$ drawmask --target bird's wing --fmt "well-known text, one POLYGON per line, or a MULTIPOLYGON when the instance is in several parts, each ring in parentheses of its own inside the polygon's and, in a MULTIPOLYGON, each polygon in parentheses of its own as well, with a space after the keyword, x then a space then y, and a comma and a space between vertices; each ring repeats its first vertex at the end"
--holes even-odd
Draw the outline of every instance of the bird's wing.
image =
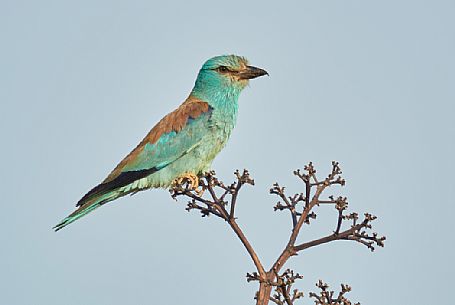
POLYGON ((207 128, 212 110, 210 106, 205 102, 190 96, 179 108, 167 115, 156 125, 152 129, 133 151, 122 160, 103 182, 91 190, 78 202, 77 206, 80 206, 89 200, 99 195, 129 184, 137 180, 145 177, 165 167, 181 157, 190 151, 200 143, 207 128))

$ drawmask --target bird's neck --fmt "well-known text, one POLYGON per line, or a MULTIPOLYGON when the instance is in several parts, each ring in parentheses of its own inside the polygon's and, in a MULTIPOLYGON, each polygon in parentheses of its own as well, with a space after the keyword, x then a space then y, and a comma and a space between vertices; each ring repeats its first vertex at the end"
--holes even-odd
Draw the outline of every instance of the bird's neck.
POLYGON ((230 86, 222 87, 204 88, 204 90, 198 90, 197 85, 190 94, 193 96, 208 103, 213 110, 214 114, 217 119, 222 121, 224 120, 231 121, 235 122, 237 116, 238 106, 238 99, 241 92, 241 88, 237 88, 230 86))

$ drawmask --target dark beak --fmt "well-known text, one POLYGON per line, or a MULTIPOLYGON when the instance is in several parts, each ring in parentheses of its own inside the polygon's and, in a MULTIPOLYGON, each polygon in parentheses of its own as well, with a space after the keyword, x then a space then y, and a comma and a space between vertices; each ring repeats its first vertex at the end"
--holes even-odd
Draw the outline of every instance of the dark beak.
POLYGON ((247 68, 239 72, 240 79, 253 79, 261 76, 268 75, 269 75, 268 72, 262 69, 252 66, 247 66, 247 68))

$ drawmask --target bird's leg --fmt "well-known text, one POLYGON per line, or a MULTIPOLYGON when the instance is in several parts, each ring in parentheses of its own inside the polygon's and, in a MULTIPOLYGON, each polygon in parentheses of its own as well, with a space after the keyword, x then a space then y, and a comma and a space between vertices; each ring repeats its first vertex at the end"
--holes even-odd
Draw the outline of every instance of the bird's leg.
POLYGON ((198 196, 202 196, 203 192, 205 191, 203 187, 199 190, 199 180, 198 176, 193 173, 187 172, 175 179, 174 184, 177 185, 181 185, 185 183, 185 182, 189 184, 191 190, 195 191, 198 196))

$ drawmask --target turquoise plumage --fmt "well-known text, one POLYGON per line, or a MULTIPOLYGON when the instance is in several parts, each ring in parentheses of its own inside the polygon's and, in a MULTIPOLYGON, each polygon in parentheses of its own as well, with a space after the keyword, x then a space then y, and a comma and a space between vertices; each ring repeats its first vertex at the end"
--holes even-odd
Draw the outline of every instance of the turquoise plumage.
POLYGON ((205 62, 200 70, 193 89, 187 99, 175 110, 167 115, 157 124, 153 128, 132 152, 126 156, 108 176, 105 180, 87 193, 77 204, 77 209, 53 228, 57 231, 106 203, 128 194, 151 188, 168 187, 175 182, 189 181, 195 189, 198 185, 198 175, 208 171, 214 158, 225 145, 236 123, 238 107, 238 98, 241 92, 247 85, 250 79, 265 75, 267 71, 248 65, 246 58, 233 55, 213 57, 205 62))

